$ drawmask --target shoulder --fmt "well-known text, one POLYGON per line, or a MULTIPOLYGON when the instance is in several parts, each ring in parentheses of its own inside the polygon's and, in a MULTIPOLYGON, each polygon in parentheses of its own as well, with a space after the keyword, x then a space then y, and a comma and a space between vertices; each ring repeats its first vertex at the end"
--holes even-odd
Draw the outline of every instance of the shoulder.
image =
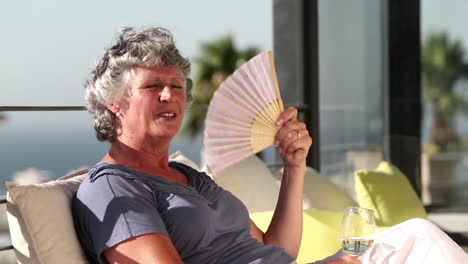
POLYGON ((72 206, 75 228, 82 244, 88 255, 100 256, 103 251, 130 238, 150 233, 159 233, 167 235, 164 222, 159 214, 153 193, 145 186, 144 176, 116 164, 98 164, 88 173, 73 200, 72 206))
POLYGON ((84 180, 82 186, 80 186, 79 192, 81 189, 85 190, 89 189, 93 190, 95 189, 99 190, 116 187, 123 186, 132 189, 136 188, 140 189, 136 183, 141 182, 141 175, 130 169, 124 166, 119 164, 105 163, 99 163, 92 168, 91 168, 87 176, 84 180))
POLYGON ((107 163, 98 163, 92 168, 90 170, 88 174, 90 183, 98 182, 102 178, 106 178, 106 176, 117 176, 124 179, 128 179, 133 177, 134 176, 131 169, 119 164, 107 163))
POLYGON ((90 169, 88 174, 84 179, 77 192, 73 200, 74 203, 85 205, 90 208, 97 207, 105 207, 116 198, 128 197, 129 198, 144 198, 149 200, 153 199, 151 191, 143 182, 138 180, 138 177, 125 167, 117 164, 100 163, 90 169))

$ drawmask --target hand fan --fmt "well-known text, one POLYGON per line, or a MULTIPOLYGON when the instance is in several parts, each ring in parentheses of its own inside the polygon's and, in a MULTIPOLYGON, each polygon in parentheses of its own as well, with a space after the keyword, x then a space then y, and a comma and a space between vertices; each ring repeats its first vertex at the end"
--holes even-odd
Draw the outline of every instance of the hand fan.
POLYGON ((214 175, 225 169, 266 148, 274 143, 274 138, 279 128, 276 124, 277 119, 284 109, 280 94, 272 53, 268 51, 255 56, 238 69, 223 82, 213 95, 209 105, 205 121, 204 141, 206 160, 214 175))

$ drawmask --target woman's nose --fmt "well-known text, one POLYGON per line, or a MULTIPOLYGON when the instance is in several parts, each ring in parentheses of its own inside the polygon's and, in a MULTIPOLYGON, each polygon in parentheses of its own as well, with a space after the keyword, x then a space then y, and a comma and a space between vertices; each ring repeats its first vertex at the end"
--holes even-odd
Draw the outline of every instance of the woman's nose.
POLYGON ((163 102, 169 102, 171 100, 172 96, 172 89, 169 85, 165 85, 163 89, 160 94, 160 101, 163 102))

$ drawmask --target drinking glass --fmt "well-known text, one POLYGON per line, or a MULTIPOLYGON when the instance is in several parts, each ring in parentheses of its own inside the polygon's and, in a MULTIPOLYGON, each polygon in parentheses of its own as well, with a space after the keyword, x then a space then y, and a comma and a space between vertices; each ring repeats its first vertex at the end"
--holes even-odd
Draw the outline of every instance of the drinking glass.
POLYGON ((373 210, 357 207, 347 207, 345 210, 342 221, 340 235, 340 241, 345 253, 354 257, 358 257, 364 254, 373 244, 373 235, 375 231, 375 218, 373 210))

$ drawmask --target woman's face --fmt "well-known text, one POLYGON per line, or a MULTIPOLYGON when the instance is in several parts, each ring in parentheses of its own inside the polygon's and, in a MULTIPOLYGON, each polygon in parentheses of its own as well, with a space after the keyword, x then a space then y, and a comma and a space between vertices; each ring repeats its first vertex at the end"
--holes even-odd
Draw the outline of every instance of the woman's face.
POLYGON ((120 118, 121 122, 122 136, 129 136, 135 139, 150 137, 162 137, 171 138, 175 136, 179 129, 182 123, 185 107, 186 100, 185 85, 185 80, 180 70, 176 68, 158 65, 148 68, 140 67, 136 67, 133 75, 130 81, 130 87, 122 102, 119 105, 122 116, 120 118))

